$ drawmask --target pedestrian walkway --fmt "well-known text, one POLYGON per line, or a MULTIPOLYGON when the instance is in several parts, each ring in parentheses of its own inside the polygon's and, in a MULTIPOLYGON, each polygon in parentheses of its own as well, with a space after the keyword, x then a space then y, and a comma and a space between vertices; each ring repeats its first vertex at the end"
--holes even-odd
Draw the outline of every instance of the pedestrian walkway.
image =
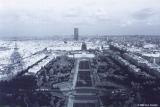
POLYGON ((73 81, 73 87, 72 87, 74 91, 69 95, 68 104, 67 106, 70 107, 99 107, 99 103, 97 94, 96 89, 94 86, 93 81, 93 79, 91 75, 93 75, 93 74, 90 67, 90 59, 88 58, 80 58, 78 59, 77 59, 75 67, 75 71, 73 81))

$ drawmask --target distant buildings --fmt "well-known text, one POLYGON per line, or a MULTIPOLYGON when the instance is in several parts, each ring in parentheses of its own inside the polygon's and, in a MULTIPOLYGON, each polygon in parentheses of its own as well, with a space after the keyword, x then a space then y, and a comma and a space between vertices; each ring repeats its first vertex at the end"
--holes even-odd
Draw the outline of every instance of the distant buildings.
MULTIPOLYGON (((110 49, 114 51, 119 52, 120 55, 126 60, 137 67, 137 68, 141 68, 139 69, 143 70, 148 74, 154 76, 158 78, 160 78, 160 66, 155 63, 151 63, 147 61, 149 60, 144 59, 144 58, 133 53, 127 52, 125 48, 125 47, 115 44, 111 44, 110 47, 110 49)), ((118 58, 115 59, 119 60, 118 58)), ((122 63, 122 62, 123 61, 119 62, 122 63)), ((155 62, 154 60, 153 62, 155 62)))
POLYGON ((79 37, 79 29, 78 28, 74 28, 74 40, 78 41, 79 37))

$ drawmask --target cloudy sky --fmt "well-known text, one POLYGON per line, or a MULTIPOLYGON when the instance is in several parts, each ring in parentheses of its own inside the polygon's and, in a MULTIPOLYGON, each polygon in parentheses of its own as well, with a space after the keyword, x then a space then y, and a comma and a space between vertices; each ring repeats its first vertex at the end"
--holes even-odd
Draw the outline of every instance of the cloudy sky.
POLYGON ((73 27, 78 27, 81 35, 112 34, 160 34, 160 0, 0 0, 0 36, 37 36, 60 35, 73 35, 73 27))

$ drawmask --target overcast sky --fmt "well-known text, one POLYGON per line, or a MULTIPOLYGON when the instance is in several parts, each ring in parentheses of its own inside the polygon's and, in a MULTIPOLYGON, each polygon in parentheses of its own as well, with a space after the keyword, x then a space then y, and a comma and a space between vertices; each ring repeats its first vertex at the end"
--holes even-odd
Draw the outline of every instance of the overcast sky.
POLYGON ((73 35, 73 27, 78 27, 81 35, 90 34, 88 35, 94 34, 92 35, 101 34, 160 34, 160 0, 0 0, 0 36, 37 36, 60 35, 73 35))

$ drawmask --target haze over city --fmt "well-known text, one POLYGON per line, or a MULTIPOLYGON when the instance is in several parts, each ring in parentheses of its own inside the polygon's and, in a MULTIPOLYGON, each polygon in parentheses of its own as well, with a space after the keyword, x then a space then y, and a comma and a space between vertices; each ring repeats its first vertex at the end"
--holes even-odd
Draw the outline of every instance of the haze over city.
POLYGON ((73 35, 73 27, 79 27, 81 35, 97 35, 114 34, 119 35, 127 34, 132 35, 137 34, 158 35, 160 34, 160 30, 158 30, 160 27, 160 18, 159 20, 160 14, 160 1, 156 0, 0 0, 0 37, 27 36, 42 36, 65 35, 73 35))

